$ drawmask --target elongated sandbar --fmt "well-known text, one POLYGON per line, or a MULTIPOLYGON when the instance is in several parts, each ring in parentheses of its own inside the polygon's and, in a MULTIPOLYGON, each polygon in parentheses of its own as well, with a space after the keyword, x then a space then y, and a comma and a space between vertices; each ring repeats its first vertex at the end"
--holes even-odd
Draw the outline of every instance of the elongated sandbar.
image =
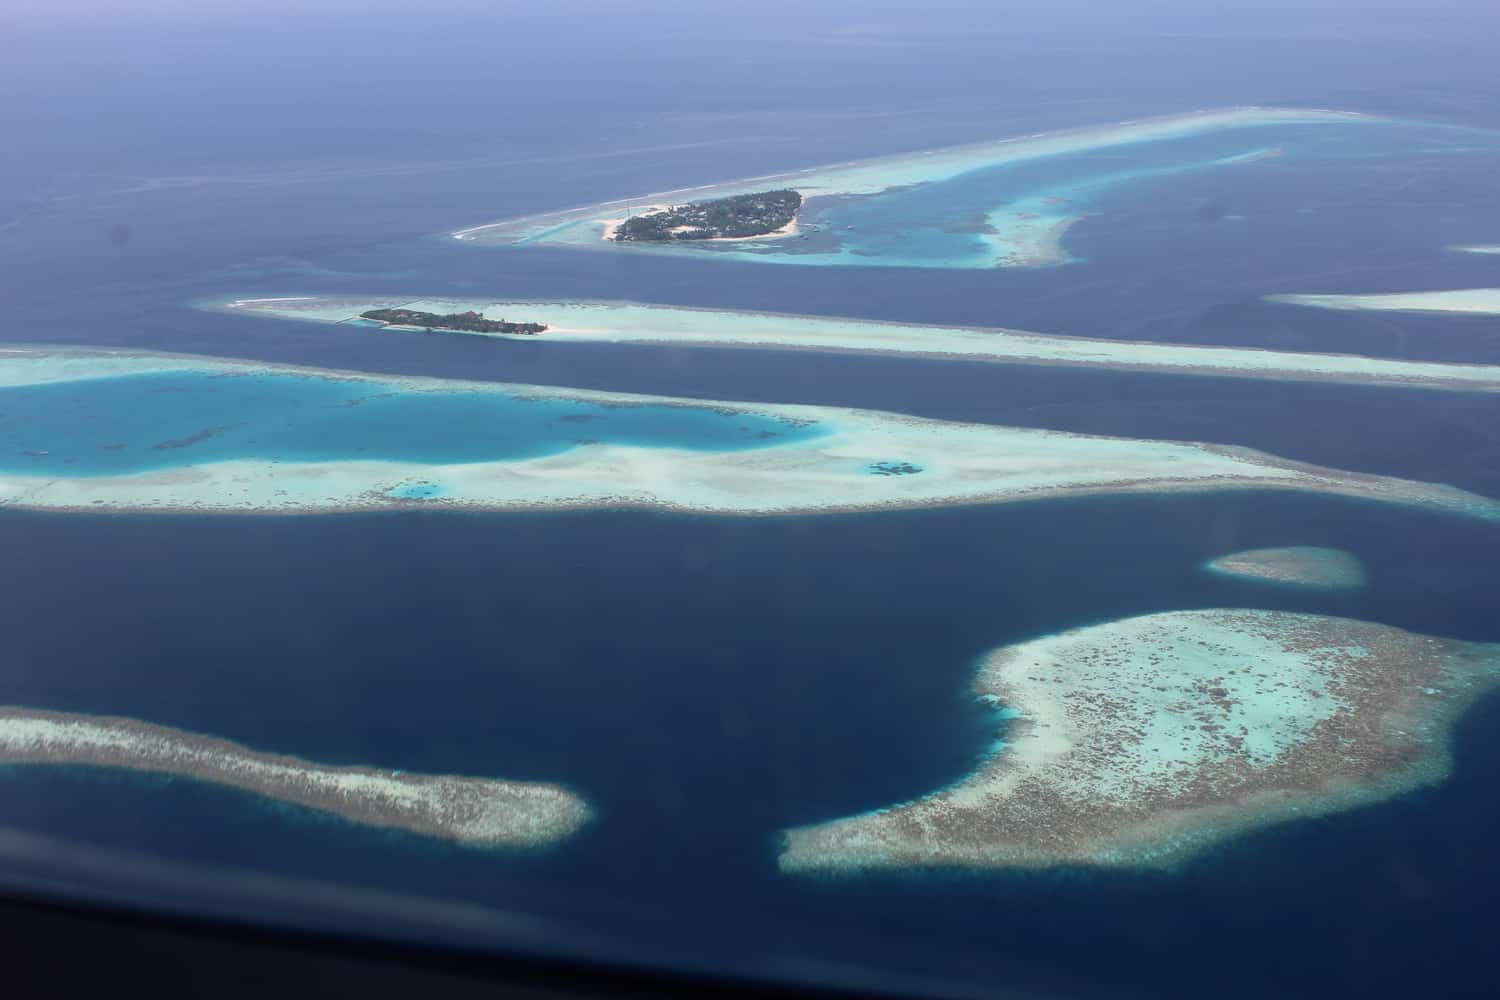
POLYGON ((979 168, 1122 145, 1179 138, 1220 130, 1255 126, 1339 124, 1377 119, 1353 113, 1326 110, 1243 107, 1211 110, 980 142, 966 145, 888 156, 661 192, 468 227, 448 234, 458 240, 480 243, 551 242, 560 233, 581 223, 589 230, 587 237, 557 240, 578 246, 614 247, 598 237, 609 222, 642 205, 675 204, 749 193, 772 188, 796 188, 806 198, 875 194, 897 188, 946 180, 979 168))
MULTIPOLYGON (((1480 391, 1500 390, 1500 366, 1438 363, 1356 356, 1069 337, 1007 329, 930 326, 852 319, 595 302, 498 301, 478 299, 376 299, 310 296, 294 299, 239 299, 204 306, 269 317, 327 323, 351 323, 368 309, 409 308, 427 311, 476 311, 489 318, 505 317, 547 323, 548 332, 526 340, 769 349, 908 356, 947 360, 1111 369, 1291 381, 1313 381, 1480 391)), ((442 333, 434 336, 472 336, 518 340, 505 334, 442 333)), ((391 335, 399 329, 370 327, 370 336, 391 335)))
POLYGON ((493 847, 536 847, 570 837, 588 821, 591 812, 583 800, 560 786, 542 783, 326 765, 298 758, 259 752, 229 741, 126 718, 0 707, 0 764, 86 765, 166 774, 215 783, 332 814, 360 824, 397 829, 467 845, 493 847))
POLYGON ((1279 303, 1344 311, 1379 311, 1491 315, 1500 314, 1500 288, 1470 288, 1438 291, 1370 294, 1282 294, 1267 296, 1268 300, 1279 303))
POLYGON ((1448 734, 1452 723, 1473 700, 1500 680, 1500 647, 1415 634, 1385 625, 1305 614, 1231 609, 1165 612, 1050 635, 997 650, 984 659, 974 689, 981 698, 1007 710, 999 747, 970 776, 917 801, 788 831, 779 863, 785 872, 840 872, 918 866, 1039 867, 1063 864, 1140 867, 1170 864, 1222 839, 1270 824, 1349 809, 1443 780, 1449 772, 1448 734))
POLYGON ((389 509, 510 510, 643 507, 707 514, 815 513, 1036 500, 1091 494, 1262 489, 1302 490, 1419 506, 1486 518, 1500 517, 1500 502, 1442 485, 1328 469, 1233 446, 1126 439, 925 419, 884 412, 812 406, 693 400, 534 386, 371 375, 181 356, 12 348, 0 354, 0 393, 22 392, 0 434, 30 446, 0 457, 0 505, 46 510, 299 513, 389 509), (723 449, 643 443, 610 429, 641 408, 722 428, 732 439, 723 449), (506 422, 525 421, 560 442, 556 451, 511 458, 506 422), (203 406, 216 406, 214 425, 161 442, 161 424, 197 416, 203 406), (563 407, 538 421, 527 416, 527 406, 575 403, 583 424, 563 407), (112 471, 137 458, 153 464, 139 471, 112 471), (152 377, 165 370, 177 376, 160 391, 152 377), (132 428, 155 444, 116 439, 132 428), (386 408, 408 402, 421 403, 415 412, 386 408), (242 378, 253 392, 231 393, 242 378), (414 413, 409 421, 393 421, 392 413, 414 413), (459 458, 420 460, 426 452, 459 458), (86 474, 88 462, 105 470, 86 474))
POLYGON ((1270 582, 1320 588, 1354 588, 1364 585, 1366 579, 1363 566, 1354 555, 1342 550, 1312 546, 1292 546, 1241 551, 1216 558, 1206 565, 1210 571, 1223 575, 1270 582))

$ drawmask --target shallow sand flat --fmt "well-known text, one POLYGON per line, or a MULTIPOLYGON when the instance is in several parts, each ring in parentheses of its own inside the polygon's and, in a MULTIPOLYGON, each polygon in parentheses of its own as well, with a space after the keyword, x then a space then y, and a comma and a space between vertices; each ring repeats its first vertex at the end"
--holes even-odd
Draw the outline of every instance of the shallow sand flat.
POLYGON ((1480 314, 1486 315, 1500 314, 1500 288, 1475 288, 1439 291, 1372 294, 1284 294, 1267 296, 1268 300, 1280 303, 1338 310, 1356 310, 1480 314))
MULTIPOLYGON (((576 400, 611 406, 656 405, 708 408, 821 429, 820 434, 733 452, 597 443, 538 458, 439 464, 370 459, 283 461, 272 456, 193 463, 190 449, 179 452, 183 464, 162 470, 98 476, 0 473, 0 506, 53 510, 121 510, 220 513, 340 511, 382 509, 522 510, 567 507, 645 507, 711 514, 819 513, 952 504, 1033 500, 1083 494, 1241 489, 1298 489, 1413 505, 1486 518, 1500 517, 1500 502, 1449 487, 1316 467, 1237 447, 1115 438, 922 419, 897 414, 827 407, 702 401, 533 386, 376 376, 223 360, 141 355, 135 362, 145 371, 158 361, 219 376, 268 372, 363 382, 392 391, 497 393, 523 398, 576 400), (410 496, 414 487, 434 495, 424 498, 410 496)), ((26 359, 27 369, 41 381, 88 377, 76 350, 61 353, 61 370, 47 368, 48 349, 36 348, 26 359)), ((110 373, 120 366, 118 351, 104 356, 110 373)))
POLYGON ((1063 247, 1062 240, 1068 229, 1081 220, 1082 216, 1037 215, 1031 218, 1008 207, 988 213, 987 220, 993 232, 977 234, 979 239, 990 246, 994 255, 994 267, 1045 267, 1064 263, 1072 259, 1063 247))
POLYGON ((1446 778, 1450 765, 1446 742, 1451 725, 1473 699, 1500 680, 1500 647, 1430 637, 1372 623, 1294 613, 1234 609, 1165 612, 1074 630, 999 649, 984 659, 974 689, 980 697, 1011 712, 999 749, 957 784, 916 801, 787 832, 779 865, 787 872, 839 872, 916 866, 1037 867, 1061 864, 1144 866, 1167 864, 1237 833, 1273 823, 1353 808, 1446 778))
POLYGON ((1310 546, 1295 546, 1241 551, 1217 558, 1207 564, 1207 569, 1218 574, 1272 582, 1322 588, 1353 588, 1363 586, 1366 580, 1363 566, 1355 556, 1342 550, 1310 546))
MULTIPOLYGON (((474 310, 492 319, 546 322, 548 331, 527 340, 685 345, 903 355, 967 361, 1095 367, 1171 373, 1485 391, 1500 391, 1500 366, 1456 364, 1324 354, 1067 337, 998 328, 965 328, 889 323, 863 320, 597 302, 496 301, 480 299, 375 299, 317 296, 294 299, 244 299, 202 306, 278 318, 333 323, 348 322, 370 309, 404 307, 439 313, 474 310)), ((371 328, 371 335, 408 335, 425 331, 371 328)), ((516 339, 520 335, 454 333, 450 335, 516 339)))
POLYGON ((1484 245, 1477 244, 1473 245, 1454 245, 1448 249, 1458 252, 1481 254, 1500 254, 1500 245, 1484 245))
POLYGON ((1357 114, 1325 110, 1246 107, 1211 110, 1058 132, 1029 135, 947 148, 843 163, 692 188, 685 188, 475 226, 449 233, 453 238, 478 243, 512 243, 520 241, 547 241, 555 232, 578 223, 589 223, 588 240, 569 238, 570 245, 608 246, 598 240, 598 229, 628 205, 644 203, 682 203, 782 187, 795 187, 807 197, 874 194, 894 187, 938 181, 981 167, 1124 144, 1176 138, 1215 130, 1259 125, 1347 123, 1373 119, 1357 114))
POLYGON ((192 371, 205 369, 205 360, 190 357, 106 349, 35 348, 28 346, 0 346, 0 388, 27 385, 34 385, 153 372, 192 371))
MULTIPOLYGON (((1268 148, 1206 161, 1177 163, 1154 169, 1141 169, 1115 174, 1102 174, 1090 180, 1068 182, 1064 189, 1042 191, 1018 198, 985 214, 989 231, 976 234, 978 239, 990 247, 993 253, 990 267, 1046 267, 1068 262, 1073 259, 1063 246, 1063 239, 1068 229, 1089 214, 1086 208, 1079 214, 1078 202, 1089 194, 1116 184, 1190 171, 1254 163, 1279 155, 1279 150, 1268 148)), ((959 261, 951 266, 967 266, 959 261)))
POLYGON ((0 764, 51 764, 101 766, 175 775, 225 785, 294 804, 333 813, 354 822, 397 829, 474 846, 535 847, 571 836, 589 820, 589 808, 581 799, 558 785, 324 765, 292 757, 257 752, 232 742, 130 719, 0 707, 0 764))

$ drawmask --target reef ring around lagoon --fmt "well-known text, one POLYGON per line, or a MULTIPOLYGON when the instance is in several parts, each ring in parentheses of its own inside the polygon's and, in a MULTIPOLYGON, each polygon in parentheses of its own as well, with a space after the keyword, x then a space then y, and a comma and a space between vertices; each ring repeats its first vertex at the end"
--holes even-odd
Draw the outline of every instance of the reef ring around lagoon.
POLYGON ((1229 609, 1157 613, 1069 631, 1002 648, 985 657, 975 687, 977 696, 1009 709, 999 749, 959 783, 915 801, 789 831, 778 863, 786 872, 839 873, 920 866, 1041 867, 1064 864, 1140 867, 1168 865, 1224 838, 1274 823, 1355 808, 1446 778, 1451 765, 1446 745, 1451 725, 1474 699, 1500 681, 1500 647, 1425 636, 1378 624, 1305 614, 1229 609))
POLYGON ((61 511, 164 511, 188 513, 303 513, 401 509, 494 510, 643 507, 706 514, 831 513, 953 504, 1031 501, 1090 494, 1265 489, 1310 490, 1500 520, 1500 502, 1445 486, 1329 469, 1231 446, 1116 438, 919 418, 893 413, 814 406, 694 400, 532 386, 373 375, 184 356, 41 348, 0 348, 0 506, 61 511))

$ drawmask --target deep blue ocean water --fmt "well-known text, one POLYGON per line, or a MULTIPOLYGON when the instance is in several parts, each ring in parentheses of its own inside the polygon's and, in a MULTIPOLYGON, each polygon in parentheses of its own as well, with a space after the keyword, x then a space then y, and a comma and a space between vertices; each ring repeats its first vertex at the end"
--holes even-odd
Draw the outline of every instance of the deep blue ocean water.
MULTIPOLYGON (((1490 983, 1500 702, 1481 702, 1458 729, 1453 780, 1373 809, 1262 831, 1167 873, 917 873, 832 880, 783 879, 775 870, 776 830, 900 801, 956 779, 988 748, 997 721, 965 694, 977 656, 999 644, 1141 612, 1240 605, 1346 615, 1469 640, 1500 641, 1494 598, 1500 528, 1350 500, 1270 494, 1122 498, 816 518, 693 518, 637 513, 206 518, 5 514, 0 525, 0 703, 135 716, 321 760, 565 782, 597 806, 599 817, 578 839, 538 855, 482 853, 360 827, 192 783, 82 771, 0 770, 0 824, 155 856, 481 904, 548 920, 563 951, 752 974, 920 981, 981 992, 1030 987, 1112 995, 1482 994, 1490 983), (1203 561, 1237 549, 1288 545, 1344 547, 1365 562, 1371 585, 1355 593, 1305 593, 1204 574, 1203 561)), ((424 33, 406 16, 179 23, 34 25, 0 71, 0 122, 28 155, 0 160, 0 283, 7 341, 131 346, 323 366, 691 396, 873 407, 955 419, 1249 445, 1292 458, 1500 493, 1500 401, 1480 395, 855 357, 408 337, 195 311, 190 302, 227 296, 322 294, 599 298, 1028 328, 1060 333, 1500 362, 1494 320, 1334 313, 1263 304, 1264 293, 1401 290, 1495 284, 1500 259, 1448 253, 1448 244, 1500 242, 1494 157, 1278 163, 1276 169, 1195 171, 1102 195, 1066 239, 1078 263, 1037 271, 793 268, 550 249, 478 250, 438 235, 485 219, 845 159, 1213 105, 1290 102, 1496 126, 1492 24, 1481 15, 1342 21, 1334 6, 1285 22, 1179 12, 1138 23, 1098 16, 1087 30, 1031 13, 1000 27, 868 5, 856 17, 798 10, 795 39, 766 11, 737 14, 736 32, 770 41, 742 61, 715 56, 716 17, 683 9, 570 18, 564 14, 424 13, 424 33), (398 39, 410 58, 373 71, 367 53, 398 39), (512 63, 480 59, 503 27, 512 63), (619 40, 654 31, 675 43, 645 50, 619 40)), ((160 435, 170 441, 219 424, 205 418, 160 435)), ((381 913, 348 918, 378 931, 381 913)))

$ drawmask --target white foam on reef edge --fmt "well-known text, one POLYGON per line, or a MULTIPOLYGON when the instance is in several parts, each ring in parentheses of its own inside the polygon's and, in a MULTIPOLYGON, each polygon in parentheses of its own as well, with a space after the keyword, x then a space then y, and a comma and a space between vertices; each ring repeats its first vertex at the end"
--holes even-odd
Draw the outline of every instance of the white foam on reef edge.
POLYGON ((311 296, 286 296, 282 297, 251 298, 235 300, 226 304, 226 308, 238 308, 246 306, 253 306, 265 303, 300 301, 312 298, 311 296))
MULTIPOLYGON (((372 309, 400 307, 440 313, 476 311, 491 319, 544 322, 550 329, 525 340, 546 343, 582 342, 769 349, 799 349, 835 353, 887 354, 962 361, 1122 369, 1165 373, 1482 391, 1500 391, 1500 366, 1461 364, 1245 348, 1124 341, 1061 336, 1000 328, 965 328, 798 315, 646 305, 624 302, 366 298, 316 296, 293 299, 235 300, 236 310, 281 319, 343 324, 372 309)), ((371 328, 371 335, 392 332, 409 335, 472 336, 522 340, 520 335, 371 328)), ((200 308, 228 308, 227 304, 205 303, 200 308)))

